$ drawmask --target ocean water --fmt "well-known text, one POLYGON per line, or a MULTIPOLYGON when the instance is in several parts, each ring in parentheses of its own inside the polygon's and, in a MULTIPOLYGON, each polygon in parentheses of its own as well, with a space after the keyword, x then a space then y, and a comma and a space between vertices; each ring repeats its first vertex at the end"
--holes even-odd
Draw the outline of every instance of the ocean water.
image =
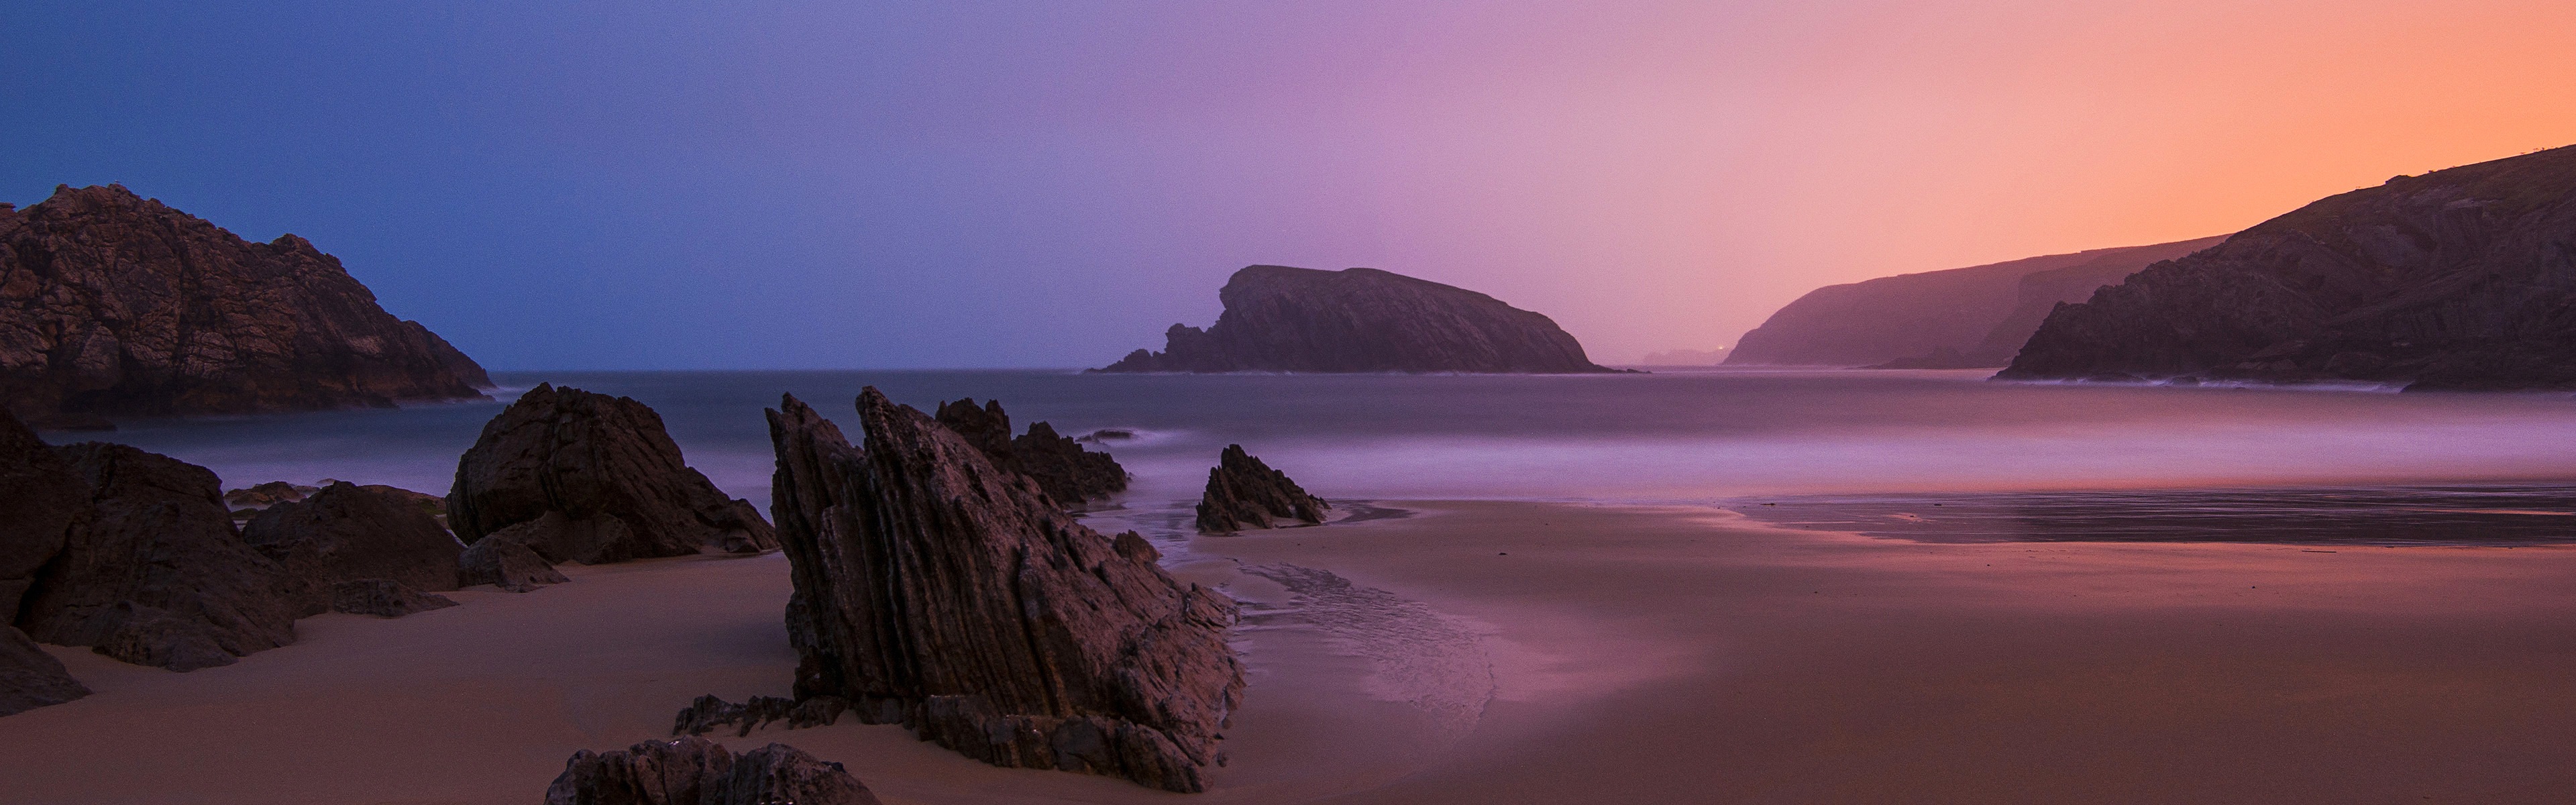
MULTIPOLYGON (((1722 506, 1780 523, 1928 539, 2393 539, 2392 534, 2441 534, 2453 542, 2558 540, 2576 533, 2576 396, 2405 394, 2372 391, 1987 383, 1984 371, 1686 371, 1614 376, 1110 375, 1024 371, 496 372, 503 400, 541 381, 634 397, 657 408, 691 463, 728 491, 765 507, 772 460, 762 410, 791 392, 856 432, 851 401, 866 384, 926 411, 945 398, 1001 398, 1017 426, 1044 419, 1069 436, 1114 427, 1136 438, 1102 442, 1138 479, 1102 518, 1175 530, 1222 446, 1237 442, 1330 500, 1501 499, 1722 506)), ((229 486, 333 478, 444 493, 459 455, 503 402, 287 415, 134 421, 107 435, 48 434, 58 440, 103 436, 211 467, 229 486)))

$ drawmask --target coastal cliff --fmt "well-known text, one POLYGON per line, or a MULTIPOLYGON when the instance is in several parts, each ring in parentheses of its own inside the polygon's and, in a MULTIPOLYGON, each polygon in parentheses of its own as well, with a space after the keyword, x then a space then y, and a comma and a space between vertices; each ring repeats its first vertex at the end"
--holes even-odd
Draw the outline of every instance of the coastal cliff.
POLYGON ((2576 387, 2576 145, 2409 177, 2327 198, 2234 235, 2218 247, 2148 268, 2121 284, 2100 289, 2085 303, 2058 306, 1998 379, 2127 379, 2189 376, 2274 382, 2359 381, 2408 384, 2409 389, 2524 389, 2576 387))
POLYGON ((0 203, 0 404, 35 424, 96 424, 105 416, 238 413, 392 406, 396 401, 478 399, 491 383, 481 367, 419 323, 395 319, 333 258, 291 233, 267 243, 250 243, 203 220, 110 185, 58 189, 51 198, 22 210, 0 203))
POLYGON ((1168 331, 1165 351, 1138 350, 1098 372, 1222 372, 1245 371, 1340 373, 1386 372, 1585 373, 1614 371, 1590 362, 1579 342, 1544 315, 1514 307, 1477 292, 1369 268, 1328 271, 1256 264, 1236 272, 1218 293, 1225 310, 1207 330, 1176 324, 1168 331))

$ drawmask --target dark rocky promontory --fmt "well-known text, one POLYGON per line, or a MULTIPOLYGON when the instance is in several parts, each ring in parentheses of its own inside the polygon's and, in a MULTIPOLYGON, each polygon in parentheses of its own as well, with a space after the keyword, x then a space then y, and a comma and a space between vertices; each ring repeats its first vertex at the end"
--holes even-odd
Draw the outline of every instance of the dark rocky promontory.
POLYGON ((1329 504, 1309 494, 1286 475, 1247 453, 1240 445, 1231 444, 1221 452, 1219 465, 1211 469, 1204 495, 1196 510, 1196 528, 1205 533, 1229 533, 1245 528, 1273 528, 1277 518, 1292 518, 1308 524, 1321 523, 1329 504))
POLYGON ((447 500, 448 526, 468 545, 508 530, 503 536, 525 545, 550 562, 600 563, 711 552, 751 553, 778 547, 773 530, 747 501, 727 497, 685 461, 657 413, 636 400, 541 384, 525 394, 487 424, 474 446, 462 456, 447 500))
POLYGON ((880 801, 839 763, 824 762, 791 746, 775 743, 737 756, 721 745, 697 736, 673 740, 640 742, 627 749, 602 753, 580 750, 545 792, 545 805, 876 805, 880 801))
POLYGON ((2361 381, 2408 385, 2409 389, 2576 389, 2576 225, 2576 145, 2409 177, 2327 198, 2234 235, 2215 248, 2148 268, 2084 302, 2056 307, 1999 379, 2149 379, 2187 376, 2276 382, 2361 381))
POLYGON ((1025 476, 1000 470, 967 438, 868 387, 856 402, 865 442, 853 447, 833 424, 791 396, 768 415, 777 457, 773 511, 794 582, 786 621, 799 658, 796 698, 843 697, 862 720, 903 722, 923 738, 995 765, 1099 773, 1173 791, 1203 790, 1202 767, 1217 760, 1218 732, 1241 697, 1244 670, 1225 637, 1237 616, 1234 603, 1206 588, 1177 581, 1159 567, 1152 547, 1131 532, 1112 541, 1056 508, 1025 476))
POLYGON ((490 381, 478 365, 417 322, 395 319, 333 258, 291 233, 267 243, 251 243, 205 221, 111 185, 57 189, 52 198, 21 210, 0 203, 0 405, 40 426, 85 424, 111 416, 262 412, 394 405, 397 401, 479 399, 490 381))
POLYGON ((1516 308, 1477 292, 1370 268, 1328 271, 1256 264, 1236 272, 1218 293, 1225 310, 1208 330, 1176 324, 1168 331, 1165 351, 1138 350, 1097 372, 1361 372, 1584 373, 1617 371, 1591 363, 1577 340, 1544 315, 1516 308))
POLYGON ((1088 500, 1104 498, 1127 489, 1129 474, 1107 453, 1087 451, 1077 440, 1059 435, 1047 421, 1032 424, 1027 433, 1013 438, 1009 417, 996 398, 980 408, 969 398, 939 404, 935 420, 966 438, 997 466, 1031 477, 1048 497, 1061 506, 1075 506, 1088 500))

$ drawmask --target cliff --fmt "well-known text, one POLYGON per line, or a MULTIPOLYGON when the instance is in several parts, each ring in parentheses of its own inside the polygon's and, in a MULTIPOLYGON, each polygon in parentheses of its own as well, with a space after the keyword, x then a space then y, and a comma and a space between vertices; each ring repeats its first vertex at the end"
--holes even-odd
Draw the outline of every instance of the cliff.
POLYGON ((2223 237, 2044 256, 1973 267, 1900 275, 1820 288, 1796 299, 1744 336, 1723 363, 1730 365, 1883 366, 1887 368, 1957 368, 2004 365, 2057 302, 2083 300, 2096 288, 2116 281, 2150 264, 2216 245, 2223 237))
POLYGON ((250 243, 207 222, 113 185, 59 189, 51 198, 22 210, 0 204, 0 405, 38 424, 91 421, 103 416, 263 412, 394 405, 396 401, 477 399, 490 382, 481 367, 417 322, 397 320, 334 258, 290 233, 267 243, 250 243))
POLYGON ((2215 248, 2154 266, 2079 303, 2056 308, 1999 379, 2202 377, 2284 382, 2336 380, 2406 383, 2410 389, 2519 389, 2576 387, 2576 145, 2388 181, 2383 185, 2329 197, 2239 233, 2215 248))
POLYGON ((1097 372, 1222 372, 1245 371, 1342 373, 1365 372, 1582 373, 1615 371, 1591 363, 1577 340, 1544 315, 1511 307, 1484 294, 1365 267, 1336 272, 1257 264, 1236 272, 1218 293, 1225 310, 1208 330, 1176 324, 1168 331, 1165 351, 1138 350, 1097 372))

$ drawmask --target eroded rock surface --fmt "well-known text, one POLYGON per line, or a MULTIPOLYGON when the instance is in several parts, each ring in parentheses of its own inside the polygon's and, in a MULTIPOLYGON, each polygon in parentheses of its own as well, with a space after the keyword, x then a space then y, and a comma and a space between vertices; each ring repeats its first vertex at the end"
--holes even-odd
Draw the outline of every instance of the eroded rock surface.
POLYGON ((1308 524, 1321 523, 1329 504, 1309 494, 1286 475, 1247 453, 1241 446, 1231 444, 1221 453, 1219 465, 1211 469, 1206 489, 1196 511, 1196 528, 1206 533, 1224 533, 1246 528, 1272 528, 1277 518, 1291 518, 1308 524))
POLYGON ((1215 759, 1218 732, 1241 697, 1244 669, 1224 638, 1237 616, 1233 602, 1205 588, 1175 580, 1143 553, 1125 549, 1058 510, 1026 476, 1001 470, 967 438, 868 387, 857 402, 864 443, 853 447, 837 427, 791 396, 768 415, 778 458, 772 509, 793 570, 787 625, 799 658, 797 698, 844 697, 864 721, 900 720, 924 738, 991 764, 1105 774, 1176 792, 1203 790, 1202 768, 1215 759))
POLYGON ((635 400, 539 384, 488 423, 474 446, 462 456, 447 503, 448 525, 469 546, 508 528, 552 515, 558 519, 512 534, 552 562, 600 563, 711 552, 753 553, 778 547, 773 530, 747 501, 728 498, 696 470, 689 468, 655 411, 635 400))
POLYGON ((333 588, 331 611, 343 613, 372 615, 391 618, 437 609, 456 606, 456 602, 443 596, 427 594, 400 582, 388 579, 357 579, 337 583, 333 588))
POLYGON ((1138 350, 1098 372, 1405 372, 1582 373, 1615 371, 1590 362, 1579 342, 1543 314, 1515 308, 1482 293, 1369 268, 1328 271, 1256 264, 1236 272, 1218 293, 1225 310, 1208 330, 1176 324, 1168 330, 1165 351, 1138 350))
POLYGON ((530 592, 541 586, 569 582, 568 578, 527 546, 507 540, 485 539, 467 547, 459 557, 458 584, 464 586, 490 584, 512 593, 530 592))
POLYGON ((70 676, 61 662, 43 650, 20 630, 12 626, 0 625, 0 717, 40 707, 72 701, 90 694, 90 690, 70 676))
POLYGON ((101 425, 100 416, 238 413, 393 405, 396 401, 476 399, 492 384, 478 365, 417 322, 397 320, 334 258, 293 234, 255 244, 193 216, 113 186, 58 187, 52 198, 19 211, 0 204, 0 406, 44 424, 101 425))
POLYGON ((1087 451, 1080 443, 1057 433, 1049 422, 1032 423, 1027 433, 1013 438, 1010 419, 998 400, 990 400, 980 408, 969 398, 939 404, 935 418, 982 451, 997 467, 1029 476, 1049 498, 1061 506, 1074 506, 1088 500, 1106 498, 1127 488, 1130 476, 1108 453, 1087 451))
POLYGON ((716 742, 693 736, 667 741, 646 741, 622 750, 601 753, 583 749, 575 754, 545 793, 546 805, 877 805, 878 799, 840 764, 822 761, 794 747, 776 743, 737 756, 716 742))
POLYGON ((323 488, 302 500, 276 503, 255 515, 242 530, 244 540, 294 575, 322 587, 357 579, 390 579, 415 590, 436 591, 457 589, 461 545, 410 497, 411 493, 389 487, 364 487, 342 482, 323 488))

